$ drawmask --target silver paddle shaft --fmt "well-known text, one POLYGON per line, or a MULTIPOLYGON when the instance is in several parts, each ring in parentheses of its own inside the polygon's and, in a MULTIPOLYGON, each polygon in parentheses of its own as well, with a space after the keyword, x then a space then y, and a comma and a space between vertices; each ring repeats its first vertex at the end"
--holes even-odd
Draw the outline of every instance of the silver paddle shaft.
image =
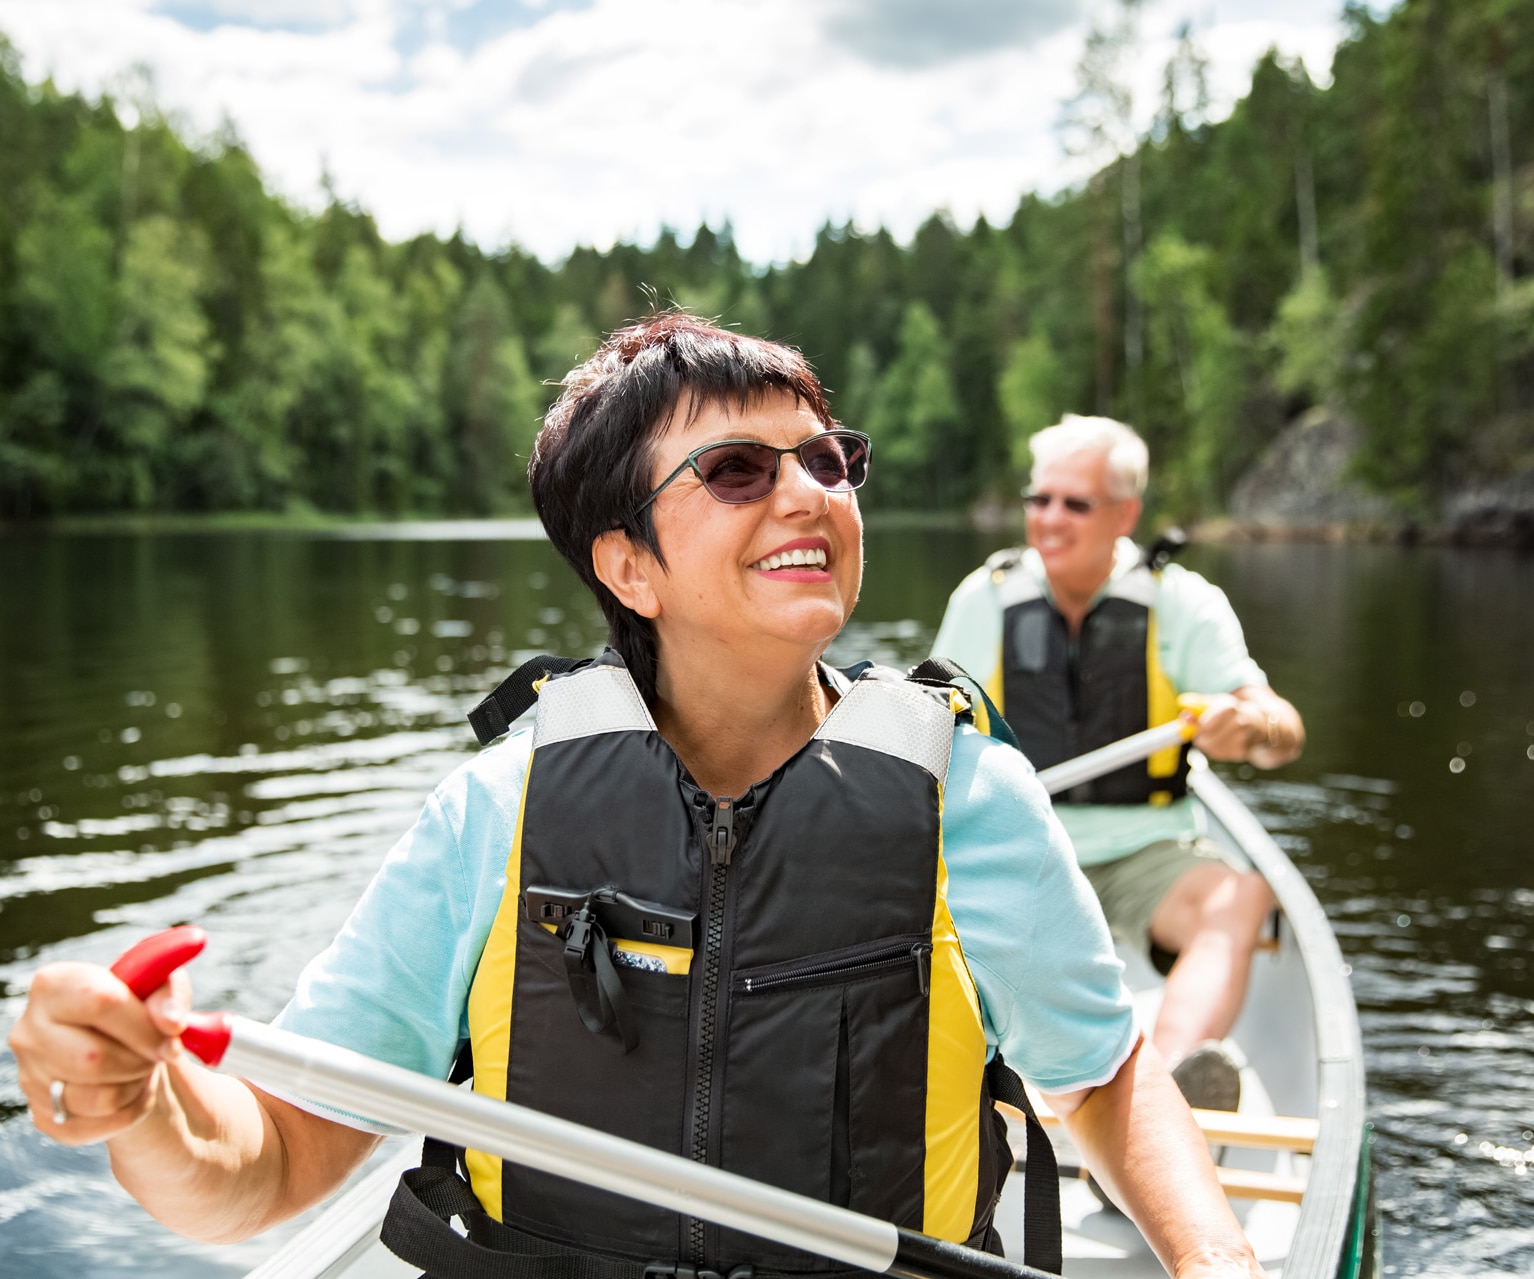
POLYGON ((1038 772, 1037 776, 1051 795, 1056 794, 1120 768, 1147 758, 1158 751, 1185 742, 1187 725, 1180 719, 1148 729, 1038 772))
POLYGON ((233 1016, 229 1043, 219 1067, 260 1084, 362 1117, 420 1133, 671 1210, 733 1228, 877 1273, 893 1266, 900 1240, 895 1225, 503 1101, 491 1099, 346 1049, 233 1016))

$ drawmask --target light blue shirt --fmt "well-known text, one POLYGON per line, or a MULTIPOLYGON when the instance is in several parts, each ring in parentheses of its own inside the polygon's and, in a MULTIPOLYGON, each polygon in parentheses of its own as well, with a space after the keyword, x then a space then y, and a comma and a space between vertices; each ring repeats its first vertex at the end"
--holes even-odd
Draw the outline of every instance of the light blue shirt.
MULTIPOLYGON (((1018 752, 967 727, 958 727, 944 797, 942 833, 950 910, 978 989, 988 1042, 1026 1079, 1045 1092, 1069 1091, 1109 1081, 1125 1061, 1138 1036, 1134 1013, 1104 919, 1030 765, 1018 752)), ((304 969, 293 998, 274 1024, 436 1077, 445 1077, 468 1034, 467 995, 503 894, 532 735, 525 729, 501 740, 453 772, 427 801, 415 826, 396 843, 333 943, 304 969)))
MULTIPOLYGON (((1155 608, 1158 656, 1163 669, 1179 693, 1217 694, 1269 683, 1264 671, 1249 655, 1241 626, 1223 590, 1191 571, 1173 563, 1162 570, 1155 608)), ((1165 806, 1061 804, 1058 811, 1081 865, 1094 865, 1120 858, 1152 843, 1199 832, 1197 811, 1187 798, 1165 806)), ((992 694, 1001 687, 1003 611, 989 568, 983 567, 968 575, 953 592, 933 646, 933 653, 956 662, 992 694)), ((1114 566, 1104 587, 1136 568, 1142 555, 1134 543, 1125 537, 1117 542, 1114 566)), ((1047 574, 1036 550, 1025 551, 1021 567, 1049 593, 1047 574)))

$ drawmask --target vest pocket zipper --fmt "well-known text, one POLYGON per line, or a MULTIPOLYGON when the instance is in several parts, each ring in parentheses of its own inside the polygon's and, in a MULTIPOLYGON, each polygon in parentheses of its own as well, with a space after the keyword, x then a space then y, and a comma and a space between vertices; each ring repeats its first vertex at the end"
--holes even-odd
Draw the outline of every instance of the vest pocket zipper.
POLYGON ((789 962, 742 970, 731 976, 731 994, 745 996, 773 993, 792 988, 839 984, 875 978, 909 965, 913 966, 920 993, 925 996, 930 989, 931 942, 923 934, 910 934, 898 937, 882 939, 789 962))

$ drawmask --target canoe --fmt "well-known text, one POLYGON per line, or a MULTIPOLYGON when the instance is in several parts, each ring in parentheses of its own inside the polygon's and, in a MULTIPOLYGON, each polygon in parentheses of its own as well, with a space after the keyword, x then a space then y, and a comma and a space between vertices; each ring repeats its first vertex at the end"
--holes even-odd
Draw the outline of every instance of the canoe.
MULTIPOLYGON (((1369 1279, 1380 1271, 1361 1038, 1346 965, 1326 916, 1303 877, 1246 806, 1194 750, 1189 786, 1201 808, 1209 834, 1261 872, 1280 903, 1275 928, 1256 955, 1245 1005, 1227 1042, 1243 1061, 1241 1110, 1234 1120, 1209 1111, 1197 1116, 1220 1156, 1220 1174, 1232 1205, 1270 1277, 1369 1279)), ((1103 1206, 1080 1178, 1062 1182, 1066 1275, 1083 1279, 1151 1279, 1165 1273, 1131 1222, 1103 1206)), ((1141 955, 1119 950, 1144 1024, 1151 1024, 1159 1001, 1161 978, 1141 955)), ((1021 1237, 1020 1188, 1009 1184, 998 1210, 1003 1239, 1021 1237)), ((1058 1125, 1049 1125, 1064 1175, 1079 1162, 1067 1136, 1058 1125)))
MULTIPOLYGON (((1265 876, 1280 904, 1273 933, 1255 958, 1247 1001, 1228 1042, 1243 1061, 1241 1110, 1234 1117, 1202 1112, 1199 1118, 1219 1155, 1220 1174, 1234 1209, 1270 1276, 1370 1279, 1380 1271, 1361 1040, 1345 962, 1323 911, 1304 879, 1250 811, 1194 751, 1189 786, 1202 809, 1209 832, 1265 876)), ((399 1172, 417 1162, 417 1141, 393 1147, 246 1279, 393 1279, 417 1274, 378 1243, 378 1229, 399 1172)), ((1131 1222, 1102 1205, 1076 1172, 1080 1161, 1058 1124, 1050 1125, 1062 1169, 1065 1273, 1083 1279, 1152 1279, 1165 1273, 1131 1222)), ((1162 980, 1142 957, 1122 951, 1129 985, 1147 1025, 1154 1016, 1162 980)), ((1014 1253, 1021 1251, 1022 1178, 1013 1177, 998 1207, 998 1227, 1014 1253)), ((1013 1148, 1024 1148, 1019 1124, 1013 1148)))

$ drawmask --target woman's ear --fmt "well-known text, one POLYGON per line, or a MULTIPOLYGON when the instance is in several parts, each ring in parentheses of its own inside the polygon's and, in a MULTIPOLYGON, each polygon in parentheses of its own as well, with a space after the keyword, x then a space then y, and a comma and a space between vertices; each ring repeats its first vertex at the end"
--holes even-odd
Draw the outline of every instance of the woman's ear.
POLYGON ((661 612, 659 600, 651 579, 660 569, 655 557, 646 549, 635 544, 623 530, 610 530, 597 537, 592 545, 592 564, 596 576, 628 610, 651 620, 661 612))

